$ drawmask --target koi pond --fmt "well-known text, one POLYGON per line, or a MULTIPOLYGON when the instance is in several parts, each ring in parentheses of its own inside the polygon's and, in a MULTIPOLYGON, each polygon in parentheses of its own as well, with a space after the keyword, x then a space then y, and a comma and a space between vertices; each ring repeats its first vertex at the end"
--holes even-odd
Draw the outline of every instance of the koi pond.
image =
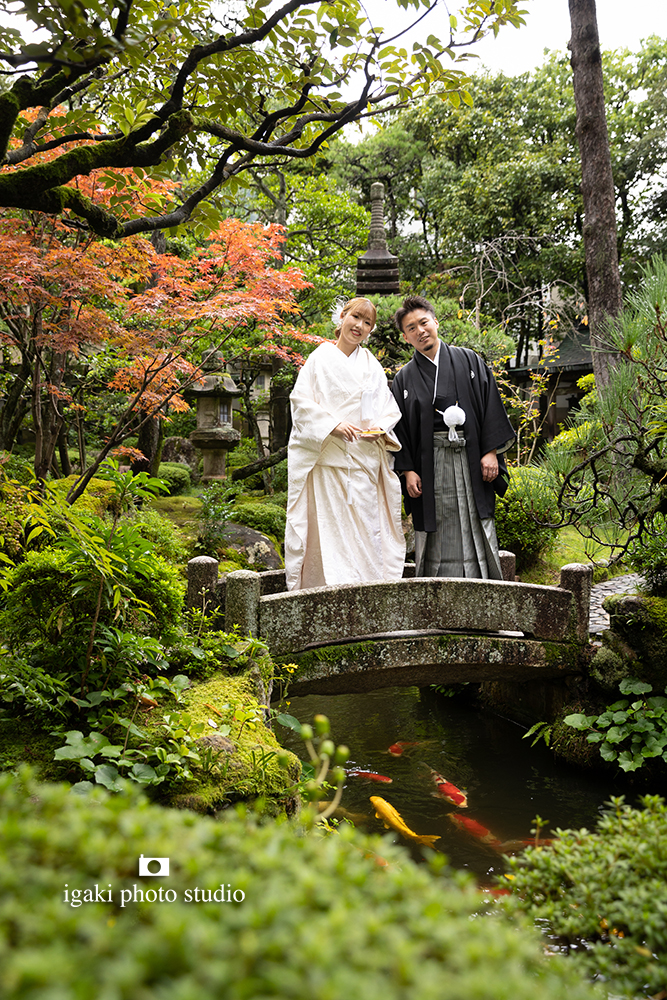
MULTIPOLYGON (((548 839, 557 827, 593 828, 605 801, 623 791, 608 776, 584 772, 555 761, 546 746, 522 739, 525 730, 515 723, 434 693, 430 689, 390 688, 366 694, 318 695, 291 698, 288 711, 304 722, 309 722, 319 712, 330 718, 332 740, 350 747, 347 780, 337 818, 348 818, 366 832, 387 832, 381 819, 376 818, 370 796, 382 796, 416 835, 439 835, 433 848, 446 854, 452 866, 472 872, 484 886, 505 870, 504 856, 519 852, 530 838, 536 815, 545 820, 540 836, 548 839), (445 799, 432 771, 454 786, 453 800, 458 789, 467 796, 467 808, 460 808, 445 799), (391 779, 391 783, 363 776, 352 772, 371 772, 391 779)), ((299 736, 283 728, 278 738, 302 759, 307 759, 299 736)), ((390 831, 418 860, 422 855, 421 845, 395 832, 390 831)))

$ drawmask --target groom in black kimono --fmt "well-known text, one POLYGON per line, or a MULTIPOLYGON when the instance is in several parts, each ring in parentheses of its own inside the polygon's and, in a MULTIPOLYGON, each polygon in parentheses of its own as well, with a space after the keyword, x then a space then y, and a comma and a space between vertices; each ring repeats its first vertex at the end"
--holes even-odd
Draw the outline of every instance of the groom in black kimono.
POLYGON ((502 455, 513 443, 515 436, 504 409, 493 375, 479 355, 468 349, 450 346, 439 340, 437 319, 432 304, 420 296, 408 297, 394 316, 396 326, 416 352, 411 361, 398 372, 391 388, 403 415, 395 430, 403 449, 395 455, 395 470, 402 475, 406 511, 412 514, 416 537, 416 576, 448 576, 502 579, 494 521, 495 494, 502 496, 507 488, 507 472, 502 455))

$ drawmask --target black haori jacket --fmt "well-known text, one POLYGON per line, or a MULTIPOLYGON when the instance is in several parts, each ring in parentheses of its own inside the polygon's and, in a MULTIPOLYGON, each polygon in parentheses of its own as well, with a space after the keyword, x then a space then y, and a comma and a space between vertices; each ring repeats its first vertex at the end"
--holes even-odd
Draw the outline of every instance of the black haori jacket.
POLYGON ((412 514, 414 529, 420 531, 436 531, 435 506, 433 439, 434 429, 445 428, 441 418, 436 415, 435 409, 442 411, 456 402, 466 413, 465 424, 456 431, 465 436, 473 491, 480 519, 494 516, 495 495, 503 496, 507 488, 507 468, 500 454, 511 446, 516 437, 504 409, 495 380, 482 358, 471 350, 447 345, 441 342, 435 403, 433 397, 436 368, 430 360, 418 352, 397 374, 393 382, 392 390, 403 416, 394 429, 403 449, 395 455, 395 472, 414 470, 422 479, 422 497, 415 499, 409 497, 403 480, 403 489, 406 511, 412 514), (500 473, 493 483, 485 483, 481 476, 480 457, 495 449, 498 453, 500 473))

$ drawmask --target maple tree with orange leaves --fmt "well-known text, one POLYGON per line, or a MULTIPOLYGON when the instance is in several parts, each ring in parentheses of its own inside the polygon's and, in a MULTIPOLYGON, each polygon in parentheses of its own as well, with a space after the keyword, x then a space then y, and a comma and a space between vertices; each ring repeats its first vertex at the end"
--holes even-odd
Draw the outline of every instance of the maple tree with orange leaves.
MULTIPOLYGON (((5 354, 4 398, 0 419, 1 445, 10 448, 30 411, 35 435, 35 474, 42 479, 55 467, 58 448, 63 473, 69 472, 66 435, 70 425, 76 428, 81 452, 85 454, 84 419, 95 403, 95 390, 106 387, 123 401, 117 418, 101 449, 82 474, 69 497, 74 501, 103 460, 148 423, 189 408, 182 391, 201 377, 201 352, 213 348, 223 351, 225 360, 267 353, 298 364, 302 362, 299 344, 314 340, 295 326, 296 292, 308 286, 299 270, 274 266, 283 232, 280 227, 224 220, 210 239, 187 259, 158 251, 141 236, 114 243, 72 233, 58 221, 35 214, 0 219, 0 338, 5 354)), ((104 197, 113 197, 113 188, 106 187, 104 197)))

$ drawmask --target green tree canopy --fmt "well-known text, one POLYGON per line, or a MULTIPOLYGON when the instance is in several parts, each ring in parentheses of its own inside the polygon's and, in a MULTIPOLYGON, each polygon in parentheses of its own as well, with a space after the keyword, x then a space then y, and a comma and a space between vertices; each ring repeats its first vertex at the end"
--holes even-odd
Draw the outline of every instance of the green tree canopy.
MULTIPOLYGON (((474 104, 455 107, 436 93, 392 117, 391 124, 357 144, 335 142, 330 155, 333 170, 365 198, 372 179, 384 180, 387 193, 386 210, 392 251, 400 255, 403 278, 420 285, 434 272, 451 273, 466 304, 507 320, 519 343, 545 335, 545 289, 554 282, 572 288, 582 303, 587 291, 582 243, 583 212, 580 159, 575 134, 576 118, 570 66, 566 56, 552 52, 538 70, 512 78, 502 74, 475 75, 469 88, 474 104)), ((666 100, 667 42, 651 36, 635 55, 625 50, 604 54, 605 89, 618 217, 621 264, 626 283, 635 280, 640 264, 667 243, 667 202, 663 193, 667 158, 667 107, 666 100)))
MULTIPOLYGON (((399 37, 387 38, 382 29, 371 24, 357 0, 309 4, 304 0, 276 4, 263 0, 211 6, 208 0, 179 0, 167 6, 154 0, 25 1, 22 9, 31 27, 39 29, 38 42, 26 43, 15 28, 0 27, 0 62, 16 75, 9 89, 0 96, 0 153, 6 168, 0 174, 0 206, 76 216, 99 235, 117 237, 175 227, 196 215, 204 228, 208 221, 207 197, 258 161, 307 158, 348 123, 400 106, 439 81, 455 101, 468 100, 465 72, 457 65, 458 48, 507 23, 524 23, 515 0, 473 0, 459 18, 450 18, 443 42, 433 35, 415 43, 409 56, 399 37), (185 174, 195 158, 204 171, 204 180, 183 198, 156 200, 139 212, 112 211, 78 189, 76 179, 96 171, 130 168, 185 174)), ((427 0, 396 0, 418 20, 429 6, 427 0)))

